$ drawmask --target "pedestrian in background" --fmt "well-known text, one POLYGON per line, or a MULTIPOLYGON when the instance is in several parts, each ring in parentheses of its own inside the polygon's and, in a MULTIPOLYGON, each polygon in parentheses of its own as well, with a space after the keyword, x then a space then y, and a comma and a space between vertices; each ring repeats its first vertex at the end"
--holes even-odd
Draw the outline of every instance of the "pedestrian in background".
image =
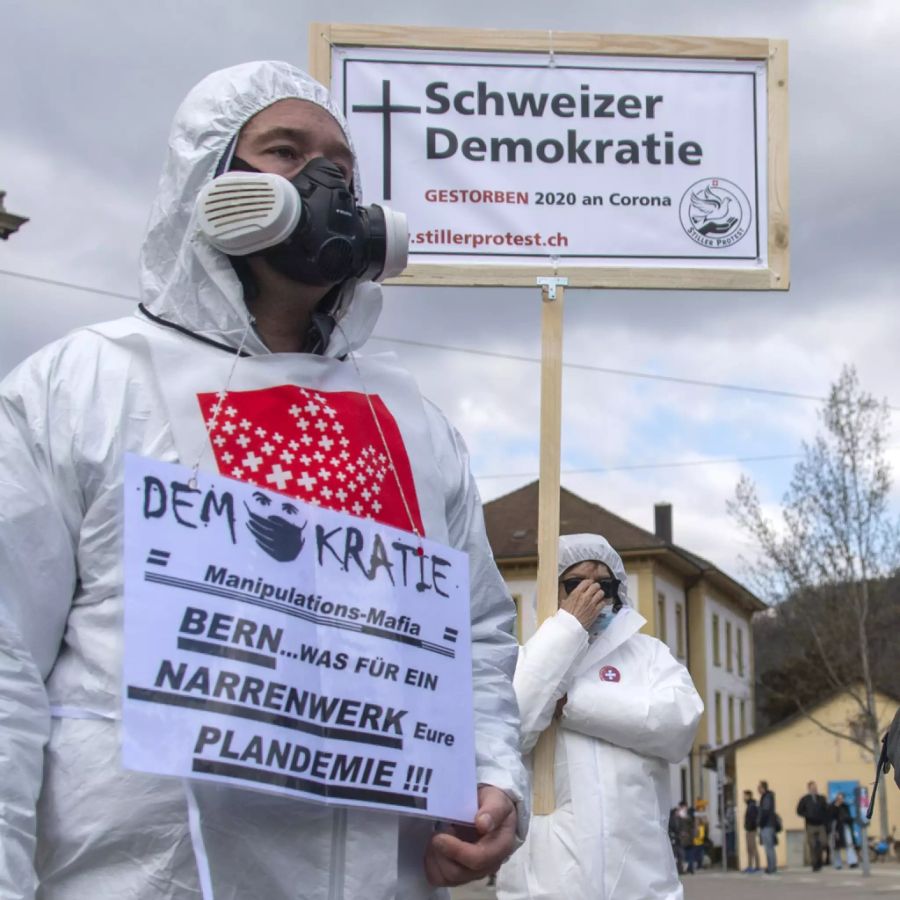
POLYGON ((703 856, 708 836, 708 822, 706 810, 706 802, 702 799, 697 801, 697 805, 693 812, 692 842, 688 872, 692 874, 696 870, 703 869, 703 856))
POLYGON ((798 803, 796 813, 806 821, 806 835, 809 854, 809 860, 813 871, 819 871, 822 867, 822 858, 827 846, 827 825, 829 820, 828 805, 826 799, 818 793, 816 782, 810 781, 807 786, 809 792, 802 797, 798 803))
POLYGON ((683 874, 684 860, 679 840, 678 827, 679 810, 685 805, 684 801, 680 801, 679 804, 672 808, 669 813, 667 831, 675 860, 677 871, 679 875, 683 874))
POLYGON ((693 874, 693 849, 694 827, 694 807, 689 807, 684 803, 680 803, 676 818, 676 827, 677 837, 680 853, 680 863, 679 874, 693 874))
POLYGON ((730 866, 732 858, 736 856, 736 812, 734 803, 728 802, 725 807, 724 825, 725 833, 725 846, 724 844, 726 862, 730 866))
POLYGON ((775 850, 777 817, 775 803, 775 793, 769 790, 767 781, 761 780, 758 786, 758 792, 760 796, 758 825, 760 837, 760 841, 765 849, 766 863, 765 874, 774 874, 777 870, 775 850))
POLYGON ((747 855, 747 866, 743 871, 747 873, 754 873, 760 870, 758 849, 757 842, 758 838, 759 808, 750 790, 745 790, 743 795, 746 806, 744 820, 744 825, 747 855))
POLYGON ((853 838, 852 825, 852 816, 849 808, 844 801, 844 794, 839 792, 828 808, 828 816, 830 833, 829 838, 832 851, 832 860, 835 869, 842 869, 842 850, 846 850, 847 863, 850 868, 855 868, 858 864, 858 859, 853 838))

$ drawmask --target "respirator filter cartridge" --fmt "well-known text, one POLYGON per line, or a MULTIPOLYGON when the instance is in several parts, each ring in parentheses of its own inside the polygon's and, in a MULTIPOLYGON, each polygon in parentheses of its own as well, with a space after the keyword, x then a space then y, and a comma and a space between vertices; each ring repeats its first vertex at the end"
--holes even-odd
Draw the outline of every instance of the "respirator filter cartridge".
POLYGON ((202 189, 197 202, 199 227, 212 246, 229 256, 243 256, 260 251, 284 241, 296 228, 301 219, 302 201, 296 189, 284 178, 276 174, 232 172, 218 176, 202 189))

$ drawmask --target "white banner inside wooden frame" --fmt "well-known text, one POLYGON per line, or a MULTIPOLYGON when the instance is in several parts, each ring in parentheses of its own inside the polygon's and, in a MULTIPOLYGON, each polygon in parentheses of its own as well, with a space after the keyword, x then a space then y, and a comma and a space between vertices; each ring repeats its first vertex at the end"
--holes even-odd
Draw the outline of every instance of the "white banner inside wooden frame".
MULTIPOLYGON (((392 206, 410 217, 410 266, 391 283, 460 286, 541 286, 543 298, 537 603, 538 623, 556 613, 559 519, 563 286, 637 289, 788 290, 789 282, 787 42, 774 40, 646 36, 312 24, 310 30, 310 70, 328 88, 348 119, 357 150, 366 202, 392 206)), ((555 721, 534 748, 534 813, 546 814, 554 810, 555 721)))
POLYGON ((787 290, 789 283, 787 183, 787 43, 764 39, 679 38, 314 24, 311 28, 311 68, 345 112, 358 150, 365 198, 406 212, 410 227, 410 266, 395 284, 534 285, 536 276, 565 275, 572 287, 787 290))

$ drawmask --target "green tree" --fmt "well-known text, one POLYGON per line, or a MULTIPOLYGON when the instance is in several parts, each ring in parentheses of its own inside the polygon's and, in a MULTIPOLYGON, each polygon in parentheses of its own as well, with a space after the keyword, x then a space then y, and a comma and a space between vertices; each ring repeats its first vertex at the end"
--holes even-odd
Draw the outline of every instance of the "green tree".
MULTIPOLYGON (((797 630, 797 657, 786 661, 779 690, 790 696, 795 706, 824 731, 863 747, 877 760, 880 746, 873 671, 873 592, 896 570, 898 561, 898 526, 889 509, 891 474, 884 454, 889 422, 888 406, 862 390, 854 367, 844 367, 820 412, 821 429, 811 444, 806 442, 781 505, 781 521, 777 525, 765 514, 754 483, 744 475, 738 483, 734 500, 728 503, 729 512, 755 542, 759 552, 752 571, 762 593, 782 605, 773 614, 797 630), (825 690, 846 691, 855 701, 857 712, 843 729, 835 729, 815 717, 808 701, 810 671, 825 690)), ((887 808, 882 791, 879 816, 882 833, 887 835, 887 808)))

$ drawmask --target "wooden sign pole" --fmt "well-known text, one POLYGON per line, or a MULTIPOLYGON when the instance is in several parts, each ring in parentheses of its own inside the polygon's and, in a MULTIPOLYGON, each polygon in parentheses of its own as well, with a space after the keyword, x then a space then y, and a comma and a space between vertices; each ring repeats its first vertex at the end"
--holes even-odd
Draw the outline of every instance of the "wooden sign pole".
MULTIPOLYGON (((561 443, 561 404, 563 312, 564 292, 568 279, 557 277, 543 277, 536 280, 542 287, 541 405, 538 532, 537 625, 557 612, 558 579, 557 570, 559 526, 561 443)), ((533 812, 537 815, 548 815, 555 807, 554 776, 555 741, 557 728, 555 720, 542 735, 535 748, 533 760, 534 787, 533 812)))

